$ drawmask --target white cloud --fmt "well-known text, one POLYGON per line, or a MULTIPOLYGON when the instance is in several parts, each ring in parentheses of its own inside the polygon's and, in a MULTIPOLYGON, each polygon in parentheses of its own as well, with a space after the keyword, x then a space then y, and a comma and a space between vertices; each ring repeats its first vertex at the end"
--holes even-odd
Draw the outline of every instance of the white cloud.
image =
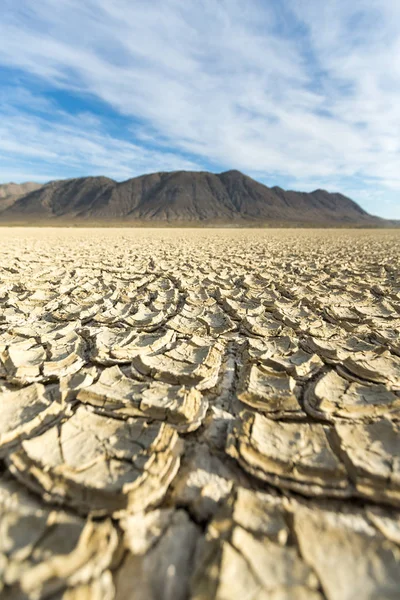
POLYGON ((198 169, 199 165, 195 162, 168 151, 156 151, 105 133, 105 122, 90 113, 71 115, 58 109, 50 102, 42 103, 32 95, 26 96, 17 94, 16 108, 12 106, 14 99, 5 105, 0 102, 0 181, 23 180, 45 181, 64 177, 72 171, 78 176, 89 175, 104 175, 121 180, 137 175, 158 170, 198 169), (19 108, 19 98, 29 97, 35 106, 43 109, 43 114, 33 114, 19 108), (46 117, 45 110, 51 110, 52 121, 46 117))
MULTIPOLYGON (((399 156, 400 96, 400 4, 387 0, 329 0, 287 0, 277 3, 254 0, 81 0, 43 0, 35 3, 24 0, 4 0, 0 25, 0 63, 35 75, 50 85, 86 94, 106 102, 127 119, 141 120, 141 126, 130 125, 132 143, 105 135, 101 122, 89 126, 89 116, 72 118, 62 114, 59 121, 47 123, 45 116, 31 118, 19 110, 7 123, 0 124, 3 152, 35 157, 61 165, 89 164, 94 170, 122 178, 144 170, 193 167, 209 162, 222 168, 238 168, 262 178, 290 177, 296 185, 305 179, 322 187, 354 177, 368 190, 372 185, 392 193, 400 188, 399 156), (158 150, 151 150, 148 143, 155 139, 158 150), (198 156, 192 161, 181 157, 187 155, 198 156)), ((358 182, 359 199, 366 198, 358 182)))

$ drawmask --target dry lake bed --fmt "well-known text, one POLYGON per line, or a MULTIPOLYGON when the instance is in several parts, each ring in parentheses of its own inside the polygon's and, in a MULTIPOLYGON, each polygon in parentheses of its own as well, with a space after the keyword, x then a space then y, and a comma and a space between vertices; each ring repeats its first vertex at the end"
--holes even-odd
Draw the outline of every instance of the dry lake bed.
POLYGON ((5 599, 89 600, 352 600, 400 598, 400 230, 322 230, 2 228, 0 232, 0 598, 5 599))

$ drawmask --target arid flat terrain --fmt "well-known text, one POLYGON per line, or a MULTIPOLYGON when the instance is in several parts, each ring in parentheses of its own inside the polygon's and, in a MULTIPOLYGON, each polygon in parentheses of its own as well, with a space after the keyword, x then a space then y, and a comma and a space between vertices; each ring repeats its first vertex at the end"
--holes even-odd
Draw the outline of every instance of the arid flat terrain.
POLYGON ((356 600, 400 598, 400 230, 39 229, 1 228, 0 241, 0 598, 67 600, 356 600))

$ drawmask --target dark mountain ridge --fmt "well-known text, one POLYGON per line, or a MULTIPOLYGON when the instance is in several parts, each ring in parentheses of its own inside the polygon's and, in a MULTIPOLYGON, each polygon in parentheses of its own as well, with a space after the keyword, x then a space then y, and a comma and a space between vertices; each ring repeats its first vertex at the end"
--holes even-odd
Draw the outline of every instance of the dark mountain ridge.
POLYGON ((139 176, 120 183, 105 177, 91 177, 54 181, 22 196, 0 213, 0 221, 35 220, 103 220, 195 223, 204 222, 253 224, 266 222, 302 224, 322 224, 377 225, 386 221, 370 215, 351 199, 339 193, 332 193, 319 189, 309 193, 284 190, 277 186, 270 188, 239 172, 233 170, 217 174, 206 172, 191 172, 187 171, 161 172, 139 176))
POLYGON ((0 184, 0 212, 3 211, 14 204, 17 199, 33 191, 43 186, 37 183, 31 182, 27 182, 19 184, 13 182, 9 182, 11 183, 0 184))

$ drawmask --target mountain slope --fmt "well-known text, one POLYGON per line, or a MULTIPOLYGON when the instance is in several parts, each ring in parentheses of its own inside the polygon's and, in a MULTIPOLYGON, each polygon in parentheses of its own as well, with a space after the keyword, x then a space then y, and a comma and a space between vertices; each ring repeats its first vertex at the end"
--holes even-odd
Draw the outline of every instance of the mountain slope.
POLYGON ((14 202, 23 196, 29 193, 42 187, 42 185, 37 183, 31 182, 26 182, 21 184, 11 183, 0 184, 0 212, 1 212, 14 204, 14 202))
POLYGON ((140 176, 120 183, 104 177, 90 177, 50 182, 44 186, 21 197, 0 215, 1 220, 36 219, 69 219, 180 222, 275 222, 329 224, 378 224, 381 220, 371 216, 353 201, 345 196, 320 190, 309 193, 284 190, 278 187, 270 188, 237 171, 219 173, 178 171, 169 173, 163 172, 140 176))

